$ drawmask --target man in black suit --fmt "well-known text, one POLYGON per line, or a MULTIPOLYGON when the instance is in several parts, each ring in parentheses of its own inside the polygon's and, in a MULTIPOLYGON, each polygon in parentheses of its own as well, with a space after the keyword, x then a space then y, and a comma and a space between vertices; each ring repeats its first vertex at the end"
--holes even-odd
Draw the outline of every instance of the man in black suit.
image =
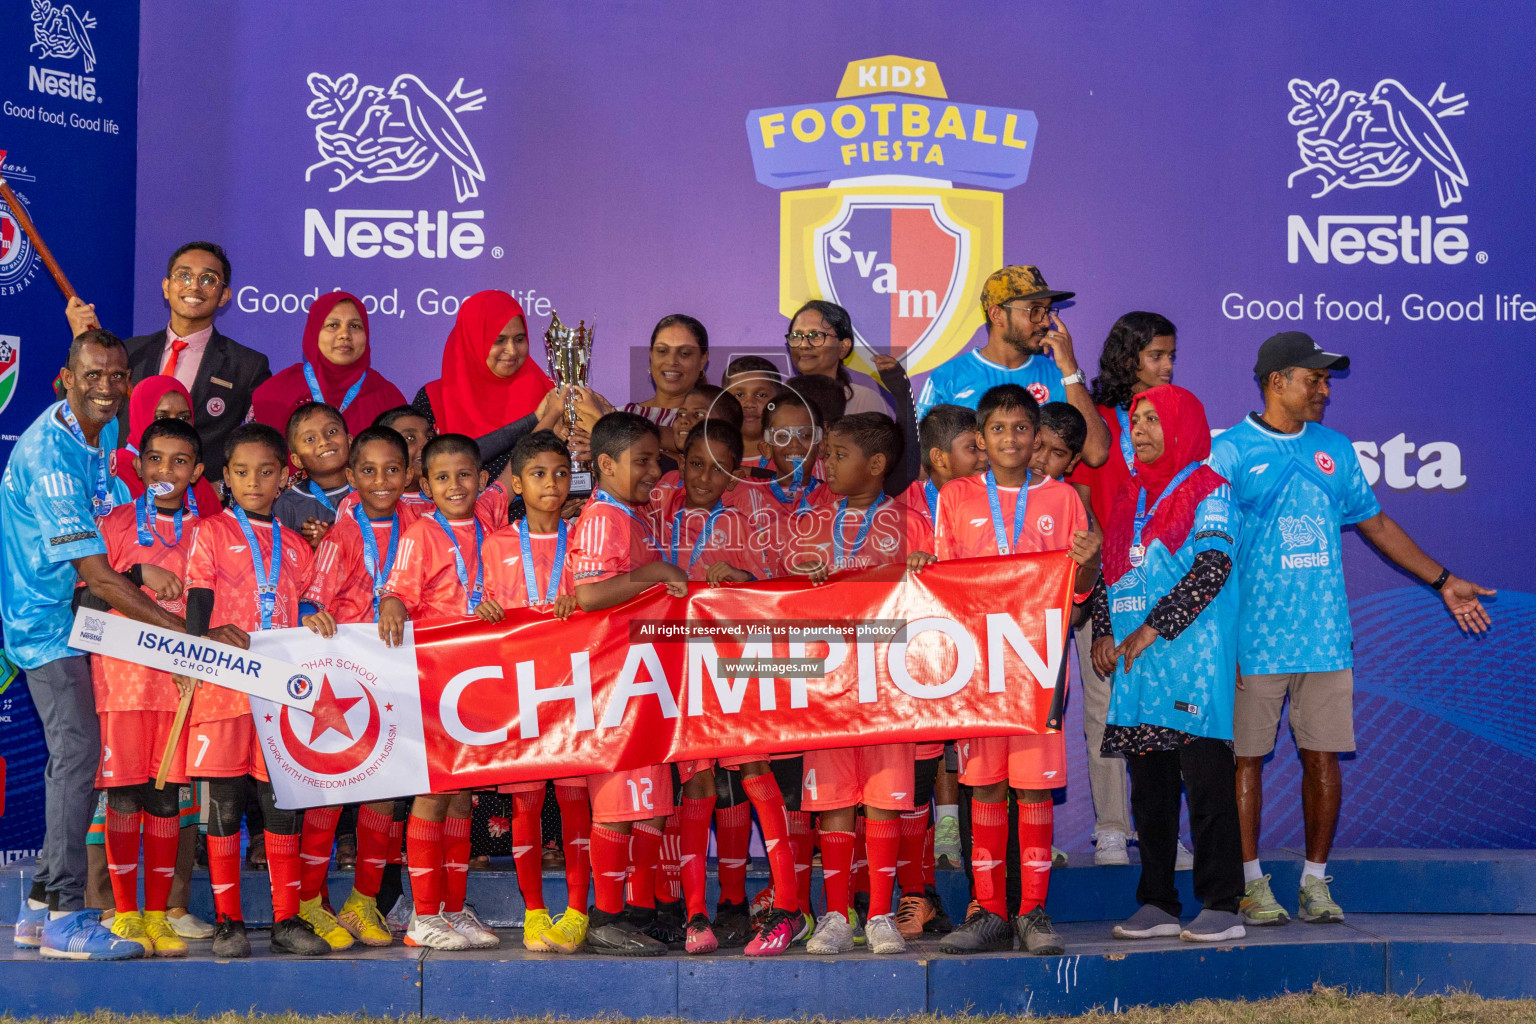
MULTIPOLYGON (((253 390, 271 375, 267 356, 220 334, 214 326, 215 314, 232 298, 230 262, 220 245, 201 241, 184 244, 171 255, 161 290, 171 310, 167 329, 125 340, 132 384, 159 373, 177 377, 190 391, 194 424, 202 438, 206 476, 216 483, 222 482, 224 440, 248 416, 253 390)), ((74 298, 67 312, 76 335, 95 324, 94 307, 74 298)), ((127 403, 120 417, 120 437, 127 444, 127 403)))

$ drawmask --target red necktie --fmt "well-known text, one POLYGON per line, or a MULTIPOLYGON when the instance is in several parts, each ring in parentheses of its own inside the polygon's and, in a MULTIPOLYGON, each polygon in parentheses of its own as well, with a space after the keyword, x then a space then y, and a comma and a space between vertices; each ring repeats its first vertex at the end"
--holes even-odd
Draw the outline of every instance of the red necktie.
POLYGON ((174 376, 181 352, 189 346, 187 341, 178 338, 171 341, 171 352, 162 371, 164 375, 174 376))

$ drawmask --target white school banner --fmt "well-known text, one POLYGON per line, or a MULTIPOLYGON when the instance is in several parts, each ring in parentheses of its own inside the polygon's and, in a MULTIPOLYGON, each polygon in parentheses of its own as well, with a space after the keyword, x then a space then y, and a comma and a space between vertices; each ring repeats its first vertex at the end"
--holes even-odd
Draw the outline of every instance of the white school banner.
POLYGON ((308 712, 317 700, 317 688, 309 675, 277 651, 246 650, 96 610, 81 608, 76 615, 69 642, 71 647, 223 686, 277 704, 308 712))
POLYGON ((365 802, 429 792, 416 659, 409 624, 402 648, 388 648, 380 641, 375 624, 339 625, 337 635, 329 640, 303 628, 257 632, 251 635, 252 654, 290 662, 315 683, 312 705, 307 711, 253 697, 250 704, 278 807, 291 808, 365 802))

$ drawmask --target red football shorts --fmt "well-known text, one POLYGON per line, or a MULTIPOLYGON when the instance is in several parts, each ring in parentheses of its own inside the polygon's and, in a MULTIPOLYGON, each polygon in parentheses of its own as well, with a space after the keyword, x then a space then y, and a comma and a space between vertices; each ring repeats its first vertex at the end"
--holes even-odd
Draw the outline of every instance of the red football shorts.
MULTIPOLYGON (((538 792, 544 790, 547 780, 537 780, 524 782, 506 784, 496 787, 496 792, 507 794, 538 792)), ((554 779, 555 785, 569 787, 586 787, 587 782, 585 777, 554 779)))
MULTIPOLYGON (((127 710, 99 712, 102 752, 96 783, 98 789, 139 785, 154 780, 170 735, 175 713, 168 711, 127 710)), ((186 771, 187 730, 185 728, 172 758, 167 783, 182 784, 189 781, 186 771)))
POLYGON ((252 718, 248 713, 237 717, 212 721, 187 726, 186 770, 193 778, 226 778, 250 774, 261 781, 270 781, 252 718))
POLYGON ((675 763, 681 783, 687 783, 695 775, 701 772, 709 772, 713 770, 715 763, 715 759, 694 759, 675 763))
POLYGON ((967 739, 957 741, 961 784, 972 786, 987 786, 1006 780, 1011 788, 1021 790, 1045 790, 1063 788, 1066 784, 1066 759, 1064 733, 1055 733, 967 739))
POLYGON ((802 781, 802 809, 812 811, 833 810, 859 805, 894 811, 913 810, 915 743, 899 743, 809 751, 805 753, 802 781))
POLYGON ((916 744, 916 759, 921 761, 934 759, 943 756, 944 742, 926 742, 916 744))
POLYGON ((674 808, 671 766, 666 763, 633 770, 597 774, 586 777, 592 806, 592 821, 599 823, 616 823, 637 821, 670 815, 674 808))

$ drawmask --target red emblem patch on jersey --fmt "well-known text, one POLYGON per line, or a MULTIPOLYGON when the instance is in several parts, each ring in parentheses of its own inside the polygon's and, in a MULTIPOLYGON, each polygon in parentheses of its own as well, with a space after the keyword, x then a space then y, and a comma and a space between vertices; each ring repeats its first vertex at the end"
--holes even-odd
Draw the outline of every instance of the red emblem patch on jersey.
POLYGON ((1043 404, 1050 400, 1050 391, 1047 386, 1039 382, 1033 382, 1026 386, 1028 391, 1038 403, 1043 404))
POLYGON ((1314 455, 1314 459, 1317 465, 1325 474, 1332 475, 1335 469, 1335 461, 1326 453, 1318 450, 1314 455))
POLYGON ((1037 527, 1040 533, 1049 533, 1053 531, 1054 527, 1054 520, 1052 516, 1048 514, 1044 514, 1039 517, 1037 521, 1037 527))

